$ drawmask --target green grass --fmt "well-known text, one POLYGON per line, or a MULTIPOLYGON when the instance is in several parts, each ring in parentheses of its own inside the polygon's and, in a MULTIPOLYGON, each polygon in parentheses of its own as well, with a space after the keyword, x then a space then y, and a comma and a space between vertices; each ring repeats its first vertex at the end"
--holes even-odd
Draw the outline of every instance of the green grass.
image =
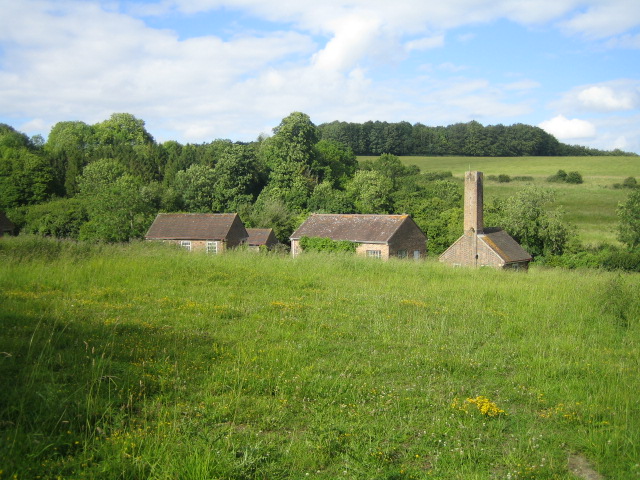
POLYGON ((432 478, 449 479, 571 479, 566 459, 579 453, 607 478, 639 478, 640 446, 639 376, 640 302, 636 294, 640 277, 595 271, 572 272, 534 268, 528 274, 450 268, 433 262, 377 261, 345 256, 306 255, 297 259, 237 252, 212 257, 151 245, 99 247, 17 238, 0 241, 0 460, 1 478, 215 479, 319 478, 384 479, 432 478), (484 396, 505 414, 484 416, 469 399, 484 396))
MULTIPOLYGON (((622 183, 625 178, 632 176, 640 180, 640 157, 419 157, 407 156, 401 158, 404 163, 418 165, 423 172, 436 171, 451 171, 455 177, 462 179, 465 171, 472 170, 482 171, 486 177, 490 175, 530 176, 534 177, 533 182, 516 182, 502 183, 487 181, 485 185, 485 202, 490 202, 492 198, 510 196, 528 184, 533 184, 554 190, 556 194, 556 206, 561 206, 565 211, 565 219, 577 227, 578 236, 584 243, 593 245, 603 243, 618 244, 616 206, 627 198, 629 191, 624 189, 613 189, 615 183, 622 183), (560 169, 580 172, 584 180, 584 184, 574 185, 547 182, 546 178, 556 173, 560 169)), ((362 159, 372 159, 378 157, 358 157, 362 159)))

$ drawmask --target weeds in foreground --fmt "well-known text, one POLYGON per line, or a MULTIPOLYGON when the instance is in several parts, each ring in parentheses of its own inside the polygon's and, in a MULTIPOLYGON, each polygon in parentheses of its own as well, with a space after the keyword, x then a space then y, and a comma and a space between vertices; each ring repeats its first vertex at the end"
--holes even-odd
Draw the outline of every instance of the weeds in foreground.
POLYGON ((635 397, 638 390, 638 299, 631 295, 623 304, 602 291, 634 291, 639 278, 599 272, 580 273, 534 269, 528 274, 450 269, 437 264, 391 261, 386 263, 339 255, 293 259, 238 252, 212 258, 148 245, 85 247, 37 247, 49 253, 41 260, 14 240, 0 249, 4 267, 0 275, 0 478, 252 479, 265 478, 455 478, 570 479, 567 458, 578 451, 608 478, 639 478, 640 419, 635 397))

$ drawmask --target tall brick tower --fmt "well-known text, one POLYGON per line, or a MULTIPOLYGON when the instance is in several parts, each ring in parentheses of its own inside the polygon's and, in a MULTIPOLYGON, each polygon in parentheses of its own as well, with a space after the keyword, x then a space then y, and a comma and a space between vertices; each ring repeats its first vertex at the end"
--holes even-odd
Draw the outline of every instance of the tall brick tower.
POLYGON ((482 234, 484 229, 483 216, 483 173, 476 171, 470 171, 465 173, 464 197, 464 234, 482 234))

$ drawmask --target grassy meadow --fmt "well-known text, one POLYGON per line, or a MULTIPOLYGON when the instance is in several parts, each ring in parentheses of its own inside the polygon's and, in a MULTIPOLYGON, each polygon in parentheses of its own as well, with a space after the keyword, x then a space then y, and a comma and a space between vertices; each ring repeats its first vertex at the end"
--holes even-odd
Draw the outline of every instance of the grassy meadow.
POLYGON ((480 269, 455 269, 430 261, 379 261, 339 255, 305 255, 297 259, 239 251, 217 256, 193 254, 160 245, 97 246, 23 238, 0 240, 0 478, 33 479, 338 479, 570 479, 591 478, 640 479, 640 376, 639 276, 595 271, 546 270, 536 266, 527 274, 480 269))
MULTIPOLYGON (((525 185, 533 184, 551 189, 556 192, 556 206, 564 207, 566 220, 577 227, 580 240, 588 244, 610 243, 617 244, 616 233, 617 220, 616 209, 618 203, 625 200, 629 192, 625 189, 612 189, 615 183, 621 183, 629 176, 636 177, 640 182, 640 157, 424 157, 406 156, 400 158, 404 163, 418 165, 423 172, 434 171, 451 171, 455 177, 462 179, 465 171, 472 170, 482 171, 486 176, 505 174, 511 176, 533 176, 533 182, 514 181, 507 183, 502 183, 487 181, 485 185, 485 201, 490 202, 492 198, 510 196, 525 185), (550 183, 545 180, 560 169, 580 172, 584 180, 583 184, 550 183)), ((358 157, 362 159, 373 159, 378 157, 358 157)))

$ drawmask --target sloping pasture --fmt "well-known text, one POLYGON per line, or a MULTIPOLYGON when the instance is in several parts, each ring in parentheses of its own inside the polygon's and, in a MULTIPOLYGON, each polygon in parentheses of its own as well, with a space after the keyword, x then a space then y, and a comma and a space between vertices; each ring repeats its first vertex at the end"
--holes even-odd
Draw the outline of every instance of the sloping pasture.
MULTIPOLYGON (((493 198, 510 196, 529 183, 554 190, 556 194, 556 206, 560 206, 566 211, 565 219, 577 227, 580 239, 588 244, 609 243, 617 244, 616 233, 617 220, 616 213, 617 204, 625 200, 629 190, 612 188, 614 184, 623 182, 626 177, 633 176, 640 182, 640 157, 421 157, 405 156, 400 159, 405 163, 419 166, 422 172, 437 171, 451 171, 455 177, 462 179, 465 171, 470 169, 482 171, 487 176, 505 174, 511 176, 533 176, 533 182, 514 181, 507 183, 487 181, 485 185, 485 202, 491 202, 493 198), (550 183, 545 180, 560 169, 581 172, 585 183, 578 185, 572 185, 561 183, 550 183)), ((372 159, 377 157, 358 157, 362 159, 372 159)))

